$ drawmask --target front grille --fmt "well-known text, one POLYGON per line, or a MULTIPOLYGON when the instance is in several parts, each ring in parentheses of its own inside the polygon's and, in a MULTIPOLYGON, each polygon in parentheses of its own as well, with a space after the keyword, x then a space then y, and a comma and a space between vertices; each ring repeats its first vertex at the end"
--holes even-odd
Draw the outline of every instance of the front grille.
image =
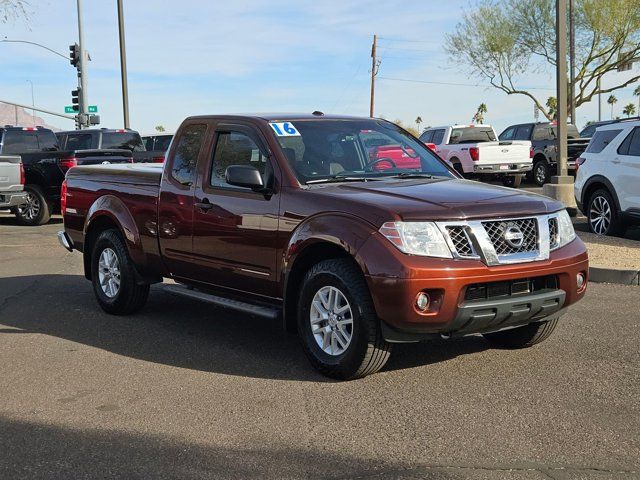
POLYGON ((486 221, 482 223, 498 255, 506 255, 527 252, 535 252, 538 248, 538 230, 536 218, 528 218, 526 219, 492 221, 486 221), (504 235, 511 229, 522 232, 522 243, 519 245, 515 244, 510 244, 504 235))
POLYGON ((550 218, 548 221, 549 230, 550 248, 555 248, 559 245, 559 241, 558 222, 557 218, 550 218))
POLYGON ((488 300, 529 294, 551 289, 554 290, 558 288, 558 280, 556 275, 549 275, 547 276, 521 279, 498 282, 494 282, 468 285, 465 294, 465 300, 473 301, 474 300, 488 300))
POLYGON ((466 227, 462 226, 449 226, 445 228, 455 248, 456 252, 459 256, 466 257, 475 255, 468 235, 466 231, 466 227))

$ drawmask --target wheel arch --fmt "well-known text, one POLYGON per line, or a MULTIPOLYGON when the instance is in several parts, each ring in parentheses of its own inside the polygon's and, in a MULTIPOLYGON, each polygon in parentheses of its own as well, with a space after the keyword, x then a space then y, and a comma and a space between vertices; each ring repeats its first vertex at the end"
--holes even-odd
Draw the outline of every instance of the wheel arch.
POLYGON ((283 289, 283 325, 286 331, 293 333, 297 332, 296 310, 299 297, 299 286, 310 267, 322 260, 333 258, 341 258, 350 259, 362 274, 366 275, 366 267, 362 259, 358 255, 358 250, 376 230, 374 226, 358 218, 347 214, 335 213, 312 217, 299 225, 290 240, 284 253, 281 274, 283 289))
POLYGON ((597 189, 602 188, 606 189, 612 197, 615 204, 616 211, 620 214, 621 209, 619 200, 613 184, 605 177, 601 175, 595 175, 586 181, 582 190, 581 201, 586 211, 588 208, 588 202, 591 196, 597 189))

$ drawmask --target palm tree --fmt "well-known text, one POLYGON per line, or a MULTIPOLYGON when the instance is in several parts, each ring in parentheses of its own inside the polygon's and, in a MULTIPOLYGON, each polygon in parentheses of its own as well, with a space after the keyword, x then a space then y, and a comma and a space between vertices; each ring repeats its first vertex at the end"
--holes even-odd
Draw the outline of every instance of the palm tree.
POLYGON ((640 111, 640 86, 636 87, 633 93, 633 95, 638 97, 638 111, 640 111))
POLYGON ((631 117, 630 116, 635 114, 636 110, 635 105, 634 103, 630 103, 626 105, 623 110, 623 114, 627 115, 627 117, 631 117))
POLYGON ((488 111, 487 107, 485 103, 481 103, 478 107, 477 111, 476 112, 472 118, 472 122, 474 123, 481 124, 484 122, 484 114, 488 111))
POLYGON ((617 103, 618 99, 613 95, 610 95, 608 99, 607 98, 607 103, 611 105, 611 118, 613 121, 613 114, 614 104, 617 103))
POLYGON ((422 116, 418 116, 415 121, 415 122, 417 126, 418 132, 420 131, 420 125, 423 121, 421 117, 422 116))
POLYGON ((557 114, 557 99, 554 97, 549 97, 547 100, 546 105, 548 109, 548 114, 551 119, 555 118, 557 114))

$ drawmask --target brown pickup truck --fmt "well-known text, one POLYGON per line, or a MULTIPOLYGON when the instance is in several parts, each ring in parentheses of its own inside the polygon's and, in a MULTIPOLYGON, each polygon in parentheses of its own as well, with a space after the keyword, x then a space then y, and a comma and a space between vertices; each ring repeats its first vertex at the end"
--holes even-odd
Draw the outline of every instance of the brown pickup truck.
POLYGON ((111 314, 128 314, 144 307, 151 284, 167 278, 176 281, 164 286, 169 292, 282 322, 286 330, 298 333, 311 363, 323 374, 344 379, 362 377, 382 369, 394 343, 480 333, 495 347, 524 348, 548 338, 566 308, 584 296, 588 272, 587 254, 562 204, 543 196, 465 180, 409 133, 382 119, 329 116, 315 111, 312 115, 250 115, 190 117, 183 122, 172 143, 165 164, 74 167, 68 172, 62 191, 64 230, 58 234, 63 247, 83 252, 85 275, 91 282, 100 307, 111 314), (371 144, 394 145, 414 160, 397 166, 394 159, 371 154, 371 144))

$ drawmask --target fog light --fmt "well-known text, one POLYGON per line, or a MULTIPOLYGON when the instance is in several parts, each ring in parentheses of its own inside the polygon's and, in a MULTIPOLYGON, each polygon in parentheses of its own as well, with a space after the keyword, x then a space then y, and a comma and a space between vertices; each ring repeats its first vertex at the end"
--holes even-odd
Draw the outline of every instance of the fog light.
POLYGON ((584 286, 585 282, 585 275, 581 272, 582 273, 578 273, 576 279, 577 286, 577 290, 581 290, 584 286))
POLYGON ((416 305, 417 309, 424 312, 424 311, 428 310, 430 302, 430 299, 429 295, 423 292, 421 292, 417 295, 416 300, 416 305))

